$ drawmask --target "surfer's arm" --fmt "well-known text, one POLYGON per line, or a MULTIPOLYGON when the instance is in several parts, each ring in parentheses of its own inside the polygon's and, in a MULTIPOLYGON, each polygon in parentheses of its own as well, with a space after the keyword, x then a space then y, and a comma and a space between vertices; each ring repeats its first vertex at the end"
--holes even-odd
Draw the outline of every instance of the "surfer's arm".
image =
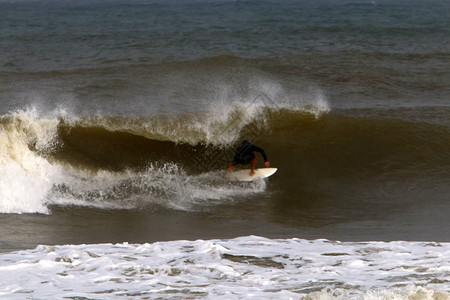
POLYGON ((268 161, 265 151, 263 149, 253 145, 253 147, 252 151, 255 151, 261 153, 261 155, 262 155, 265 162, 266 164, 268 161))

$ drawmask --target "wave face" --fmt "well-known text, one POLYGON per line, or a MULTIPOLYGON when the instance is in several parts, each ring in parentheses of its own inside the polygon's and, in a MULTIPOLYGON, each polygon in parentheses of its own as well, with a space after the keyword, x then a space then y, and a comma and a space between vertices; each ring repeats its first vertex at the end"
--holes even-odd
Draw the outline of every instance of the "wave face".
MULTIPOLYGON (((427 185, 435 179, 432 189, 435 194, 445 194, 445 187, 437 183, 450 175, 447 167, 450 163, 450 137, 448 127, 435 124, 388 119, 357 118, 329 112, 325 102, 320 101, 316 104, 293 108, 266 106, 258 104, 227 106, 225 114, 221 107, 216 111, 140 117, 75 116, 60 110, 44 115, 37 109, 22 110, 0 117, 1 142, 0 161, 2 167, 0 196, 3 200, 0 208, 2 213, 48 213, 51 205, 78 205, 105 208, 125 208, 129 209, 159 207, 187 210, 194 210, 261 193, 267 188, 264 180, 248 183, 230 183, 224 176, 224 169, 232 159, 234 150, 242 139, 249 139, 265 149, 272 164, 280 169, 273 181, 283 191, 279 197, 288 199, 298 194, 313 198, 322 193, 333 192, 332 198, 346 197, 347 191, 338 189, 336 184, 361 194, 369 183, 375 188, 374 194, 386 192, 386 185, 413 183, 418 186, 427 185)), ((368 197, 364 192, 358 197, 368 197)))
POLYGON ((150 244, 98 244, 86 245, 38 246, 37 249, 0 254, 0 264, 2 295, 13 298, 31 294, 39 298, 108 298, 117 297, 196 298, 200 297, 244 299, 252 298, 265 299, 295 299, 299 298, 314 299, 449 299, 448 264, 450 244, 429 242, 367 242, 345 243, 322 240, 284 239, 270 239, 254 236, 246 236, 228 240, 208 240, 159 242, 150 244))

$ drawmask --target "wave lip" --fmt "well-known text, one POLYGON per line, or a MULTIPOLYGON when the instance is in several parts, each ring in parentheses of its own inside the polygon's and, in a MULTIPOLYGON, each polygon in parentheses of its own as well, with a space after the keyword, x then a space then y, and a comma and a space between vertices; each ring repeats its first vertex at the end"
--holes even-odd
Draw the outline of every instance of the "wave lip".
POLYGON ((261 129, 268 129, 271 115, 282 111, 297 112, 311 115, 317 118, 329 112, 330 108, 326 98, 320 90, 316 90, 306 93, 305 98, 297 99, 295 95, 290 95, 286 90, 274 83, 258 82, 257 86, 242 94, 230 94, 230 86, 217 91, 207 99, 201 100, 208 103, 201 106, 201 109, 189 112, 141 116, 122 117, 112 116, 89 116, 66 121, 70 127, 77 126, 87 128, 100 127, 113 132, 126 132, 152 139, 182 143, 193 145, 203 144, 215 146, 226 147, 233 145, 242 135, 247 127, 251 126, 261 129))
POLYGON ((244 299, 250 294, 257 299, 290 298, 307 297, 311 299, 333 298, 338 299, 449 299, 448 267, 450 250, 450 243, 418 242, 362 242, 344 243, 325 240, 281 239, 270 239, 254 236, 247 236, 228 240, 207 240, 158 242, 150 244, 100 244, 86 245, 40 246, 36 249, 0 254, 1 292, 6 296, 34 294, 38 298, 59 297, 129 297, 228 297, 244 299))

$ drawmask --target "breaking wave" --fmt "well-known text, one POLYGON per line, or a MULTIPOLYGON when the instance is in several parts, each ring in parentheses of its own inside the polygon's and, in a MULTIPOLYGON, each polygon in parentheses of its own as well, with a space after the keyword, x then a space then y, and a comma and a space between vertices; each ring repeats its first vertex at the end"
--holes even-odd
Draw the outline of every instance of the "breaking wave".
POLYGON ((385 181, 426 176, 449 177, 448 165, 450 161, 450 141, 448 128, 438 125, 381 119, 350 118, 330 113, 325 101, 316 104, 293 108, 285 107, 269 107, 259 104, 227 106, 227 111, 217 110, 187 114, 140 117, 75 116, 61 109, 45 114, 34 108, 14 112, 0 117, 0 199, 0 211, 4 213, 49 213, 51 205, 81 205, 105 208, 142 208, 163 207, 175 209, 193 210, 261 193, 267 188, 264 180, 248 183, 231 183, 225 179, 223 170, 232 158, 235 147, 243 139, 250 139, 265 149, 272 164, 282 170, 277 176, 280 187, 287 192, 300 182, 305 186, 316 187, 320 182, 332 179, 347 182, 358 180, 385 181), (301 170, 292 170, 293 165, 301 166, 301 170))

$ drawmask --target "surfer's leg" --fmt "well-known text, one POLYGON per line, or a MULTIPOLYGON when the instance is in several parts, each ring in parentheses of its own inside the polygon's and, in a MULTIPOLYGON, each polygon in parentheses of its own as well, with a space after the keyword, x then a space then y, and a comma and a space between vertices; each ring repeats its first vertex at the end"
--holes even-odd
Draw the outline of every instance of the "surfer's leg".
POLYGON ((254 156, 253 160, 251 162, 251 169, 250 176, 253 176, 255 173, 255 168, 257 161, 256 156, 254 156))
POLYGON ((235 163, 230 163, 230 164, 227 169, 227 172, 230 173, 236 165, 235 163))

